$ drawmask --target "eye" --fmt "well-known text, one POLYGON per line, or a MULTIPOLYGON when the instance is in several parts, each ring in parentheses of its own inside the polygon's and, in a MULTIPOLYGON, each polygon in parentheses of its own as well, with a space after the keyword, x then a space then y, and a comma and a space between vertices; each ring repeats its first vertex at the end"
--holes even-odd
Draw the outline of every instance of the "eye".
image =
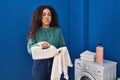
POLYGON ((43 13, 42 16, 45 16, 47 14, 43 13))
POLYGON ((48 16, 51 16, 51 13, 48 13, 48 16))

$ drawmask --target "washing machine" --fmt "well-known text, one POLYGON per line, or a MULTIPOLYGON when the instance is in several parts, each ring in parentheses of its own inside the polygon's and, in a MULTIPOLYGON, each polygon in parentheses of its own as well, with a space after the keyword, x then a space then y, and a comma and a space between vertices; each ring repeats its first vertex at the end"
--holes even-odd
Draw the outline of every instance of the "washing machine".
POLYGON ((95 63, 96 62, 82 60, 79 58, 80 59, 75 59, 75 80, 116 80, 116 67, 117 63, 112 61, 106 60, 104 60, 103 64, 99 64, 95 63))

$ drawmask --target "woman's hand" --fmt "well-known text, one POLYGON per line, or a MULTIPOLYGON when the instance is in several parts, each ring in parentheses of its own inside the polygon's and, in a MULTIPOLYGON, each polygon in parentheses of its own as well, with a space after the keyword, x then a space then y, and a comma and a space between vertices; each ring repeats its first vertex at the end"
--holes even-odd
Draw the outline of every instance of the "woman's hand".
POLYGON ((40 42, 39 41, 38 46, 40 46, 44 49, 46 49, 50 47, 50 44, 46 41, 42 41, 44 42, 40 42))

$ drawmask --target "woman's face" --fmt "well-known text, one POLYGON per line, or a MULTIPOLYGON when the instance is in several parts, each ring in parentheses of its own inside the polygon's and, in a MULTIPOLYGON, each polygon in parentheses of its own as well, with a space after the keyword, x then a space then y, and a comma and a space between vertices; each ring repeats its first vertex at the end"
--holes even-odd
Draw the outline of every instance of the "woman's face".
POLYGON ((46 7, 43 11, 42 16, 42 21, 41 19, 42 23, 42 27, 49 27, 51 22, 52 14, 51 16, 51 11, 47 8, 46 7))

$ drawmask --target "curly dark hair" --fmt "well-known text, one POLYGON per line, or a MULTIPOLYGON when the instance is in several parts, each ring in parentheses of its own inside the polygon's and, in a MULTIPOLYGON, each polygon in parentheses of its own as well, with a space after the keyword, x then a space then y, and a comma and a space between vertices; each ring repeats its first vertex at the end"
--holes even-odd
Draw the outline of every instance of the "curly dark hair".
POLYGON ((34 12, 32 16, 31 25, 30 31, 29 32, 27 38, 28 39, 32 38, 32 39, 36 37, 36 35, 35 35, 37 31, 38 28, 42 26, 42 22, 41 19, 42 21, 41 17, 44 9, 46 9, 46 8, 50 10, 51 11, 52 19, 50 25, 50 27, 59 27, 58 21, 58 17, 56 11, 54 10, 55 9, 50 6, 39 6, 34 12))

